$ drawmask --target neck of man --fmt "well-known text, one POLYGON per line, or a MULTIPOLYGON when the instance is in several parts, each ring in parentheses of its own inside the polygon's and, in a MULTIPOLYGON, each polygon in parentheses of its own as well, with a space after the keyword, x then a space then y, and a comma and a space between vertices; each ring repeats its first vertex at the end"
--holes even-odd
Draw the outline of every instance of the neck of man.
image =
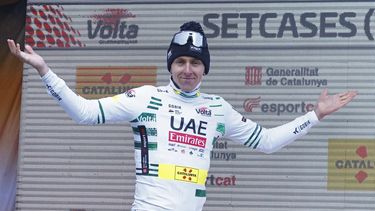
POLYGON ((187 92, 188 91, 183 91, 173 79, 171 76, 170 81, 170 85, 176 94, 180 95, 184 97, 191 98, 200 96, 200 88, 201 82, 199 82, 195 88, 191 91, 187 92))

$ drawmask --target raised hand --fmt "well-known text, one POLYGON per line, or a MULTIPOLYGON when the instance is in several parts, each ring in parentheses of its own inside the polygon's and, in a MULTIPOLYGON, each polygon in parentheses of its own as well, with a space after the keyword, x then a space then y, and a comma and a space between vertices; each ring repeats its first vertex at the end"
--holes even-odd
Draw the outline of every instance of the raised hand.
POLYGON ((14 40, 9 39, 7 40, 8 46, 12 54, 16 56, 19 60, 34 67, 38 72, 40 76, 42 76, 47 73, 49 69, 43 58, 38 54, 34 52, 31 46, 27 45, 25 47, 25 51, 21 51, 19 43, 15 44, 14 40))
POLYGON ((338 110, 343 107, 351 101, 352 101, 357 94, 357 92, 355 91, 348 91, 340 93, 333 95, 328 95, 328 91, 329 90, 325 89, 321 92, 321 94, 315 107, 315 112, 319 120, 323 119, 326 116, 338 110))

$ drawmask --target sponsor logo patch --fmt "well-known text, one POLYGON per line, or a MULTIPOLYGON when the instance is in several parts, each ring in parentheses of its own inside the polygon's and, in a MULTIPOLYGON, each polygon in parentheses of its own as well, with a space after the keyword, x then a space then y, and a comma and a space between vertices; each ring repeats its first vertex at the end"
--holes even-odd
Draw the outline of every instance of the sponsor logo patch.
POLYGON ((184 144, 198 147, 203 148, 205 148, 206 144, 206 138, 188 134, 171 131, 169 131, 169 141, 172 142, 184 144))
POLYGON ((194 110, 198 113, 197 114, 203 115, 201 116, 211 117, 212 113, 212 112, 209 108, 205 107, 199 107, 201 108, 197 108, 194 110))
POLYGON ((176 180, 180 180, 190 182, 197 183, 198 181, 199 169, 192 168, 179 166, 176 166, 175 171, 175 178, 176 180))

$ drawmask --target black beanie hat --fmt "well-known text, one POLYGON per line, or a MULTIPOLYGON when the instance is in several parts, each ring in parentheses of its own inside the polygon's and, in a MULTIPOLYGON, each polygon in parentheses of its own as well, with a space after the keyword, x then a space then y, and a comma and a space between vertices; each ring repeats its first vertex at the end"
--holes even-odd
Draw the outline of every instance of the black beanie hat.
POLYGON ((174 37, 173 37, 167 52, 167 66, 170 73, 171 70, 171 65, 175 59, 181 56, 190 56, 198 59, 201 60, 205 67, 205 74, 208 74, 210 66, 210 56, 207 43, 207 40, 200 24, 196 22, 192 21, 188 22, 187 22, 180 26, 180 32, 183 31, 192 31, 200 33, 203 37, 205 45, 206 46, 194 46, 191 41, 183 45, 180 45, 173 42, 174 37))

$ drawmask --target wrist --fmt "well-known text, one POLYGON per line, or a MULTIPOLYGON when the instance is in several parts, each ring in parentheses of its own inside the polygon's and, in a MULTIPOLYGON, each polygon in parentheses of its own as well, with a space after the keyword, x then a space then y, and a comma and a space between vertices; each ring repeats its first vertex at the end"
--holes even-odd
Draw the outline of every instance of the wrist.
POLYGON ((315 110, 314 108, 314 111, 319 121, 324 118, 324 116, 317 107, 315 110))
POLYGON ((43 65, 42 67, 37 68, 37 70, 40 76, 42 77, 46 74, 48 73, 49 69, 47 65, 43 65))

